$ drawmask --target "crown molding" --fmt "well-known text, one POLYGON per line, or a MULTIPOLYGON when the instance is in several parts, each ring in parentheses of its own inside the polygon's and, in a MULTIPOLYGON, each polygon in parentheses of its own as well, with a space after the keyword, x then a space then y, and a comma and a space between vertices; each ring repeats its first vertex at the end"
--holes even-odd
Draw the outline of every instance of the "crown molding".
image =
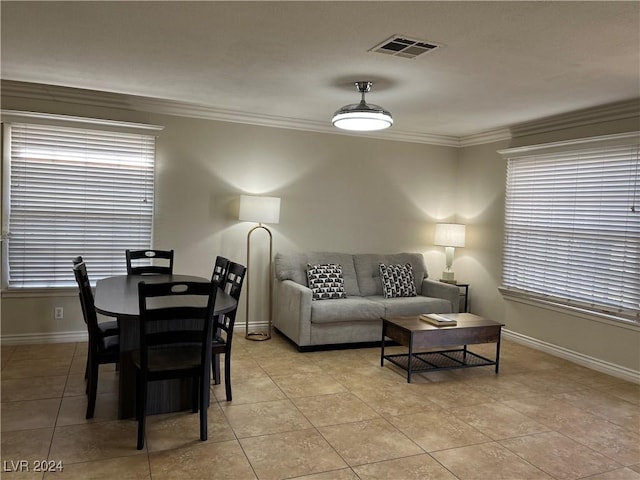
POLYGON ((640 97, 626 100, 595 107, 588 108, 562 114, 542 118, 531 122, 527 122, 511 126, 511 134, 513 138, 545 133, 553 131, 589 125, 597 123, 635 118, 640 122, 640 97))
POLYGON ((636 117, 640 122, 640 99, 636 98, 601 106, 544 118, 534 121, 464 136, 443 135, 403 131, 394 129, 380 131, 373 133, 362 133, 337 130, 327 122, 294 119, 289 117, 266 115, 212 107, 185 102, 115 93, 8 80, 2 80, 2 96, 7 98, 11 97, 78 104, 133 111, 138 111, 193 118, 331 134, 354 136, 451 147, 464 147, 508 140, 519 137, 592 124, 636 117))

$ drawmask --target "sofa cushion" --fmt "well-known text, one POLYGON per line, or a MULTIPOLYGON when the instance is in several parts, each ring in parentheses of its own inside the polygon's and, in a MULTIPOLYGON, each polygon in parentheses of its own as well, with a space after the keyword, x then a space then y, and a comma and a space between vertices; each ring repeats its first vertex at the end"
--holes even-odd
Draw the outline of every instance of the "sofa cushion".
POLYGON ((309 287, 312 292, 312 296, 313 300, 339 299, 345 298, 344 281, 342 272, 342 268, 340 264, 307 264, 307 275, 309 287))
POLYGON ((358 296, 352 297, 348 296, 343 299, 311 302, 311 323, 327 323, 357 321, 370 320, 379 320, 384 314, 385 310, 384 305, 379 302, 368 300, 358 296))
POLYGON ((396 316, 401 316, 418 315, 422 313, 451 313, 451 305, 449 301, 445 299, 432 297, 426 297, 419 295, 415 297, 393 298, 386 298, 380 295, 367 297, 365 298, 384 306, 385 317, 396 316))
POLYGON ((403 265, 391 265, 379 264, 380 273, 383 289, 383 294, 385 298, 407 297, 412 297, 416 296, 416 288, 411 263, 403 265))
POLYGON ((417 295, 421 294, 422 284, 422 280, 427 277, 427 272, 424 260, 423 255, 418 253, 400 253, 387 255, 375 254, 357 254, 353 256, 353 261, 355 268, 359 290, 362 296, 383 295, 382 284, 380 273, 379 264, 403 264, 410 263, 413 271, 415 285, 417 295))
POLYGON ((289 252, 285 253, 276 253, 274 265, 276 278, 281 281, 287 280, 291 280, 297 283, 308 287, 307 272, 307 264, 340 264, 342 267, 345 292, 347 296, 359 296, 360 292, 354 266, 352 254, 327 252, 289 252))

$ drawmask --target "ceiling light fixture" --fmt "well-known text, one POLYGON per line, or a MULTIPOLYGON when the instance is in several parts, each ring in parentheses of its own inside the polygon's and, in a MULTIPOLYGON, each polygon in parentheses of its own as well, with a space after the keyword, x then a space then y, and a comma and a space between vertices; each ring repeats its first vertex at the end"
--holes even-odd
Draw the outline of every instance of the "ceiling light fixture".
POLYGON ((356 131, 371 131, 384 129, 390 127, 393 123, 393 119, 391 113, 376 105, 365 103, 365 93, 369 92, 373 83, 369 81, 354 82, 357 89, 362 95, 360 103, 346 105, 336 111, 332 119, 332 124, 336 127, 342 129, 356 131))

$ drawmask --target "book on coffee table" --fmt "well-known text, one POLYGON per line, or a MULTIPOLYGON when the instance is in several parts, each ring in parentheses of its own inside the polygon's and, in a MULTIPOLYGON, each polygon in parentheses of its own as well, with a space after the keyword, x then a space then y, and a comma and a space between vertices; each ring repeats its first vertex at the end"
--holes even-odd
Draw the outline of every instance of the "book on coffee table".
POLYGON ((453 326, 457 325, 457 321, 440 314, 422 314, 418 317, 422 320, 430 323, 437 326, 453 326))

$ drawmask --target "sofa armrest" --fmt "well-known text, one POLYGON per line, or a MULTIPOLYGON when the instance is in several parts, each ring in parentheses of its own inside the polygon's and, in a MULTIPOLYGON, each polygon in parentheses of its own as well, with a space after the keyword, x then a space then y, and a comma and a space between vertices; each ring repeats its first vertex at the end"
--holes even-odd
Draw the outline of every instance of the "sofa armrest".
POLYGON ((422 296, 442 298, 450 301, 452 305, 452 313, 459 313, 460 293, 459 289, 456 285, 432 280, 427 278, 422 281, 422 296))
POLYGON ((310 289, 291 280, 286 280, 282 281, 274 279, 274 303, 273 322, 274 326, 293 341, 299 346, 310 345, 311 341, 311 309, 312 293, 310 289))

